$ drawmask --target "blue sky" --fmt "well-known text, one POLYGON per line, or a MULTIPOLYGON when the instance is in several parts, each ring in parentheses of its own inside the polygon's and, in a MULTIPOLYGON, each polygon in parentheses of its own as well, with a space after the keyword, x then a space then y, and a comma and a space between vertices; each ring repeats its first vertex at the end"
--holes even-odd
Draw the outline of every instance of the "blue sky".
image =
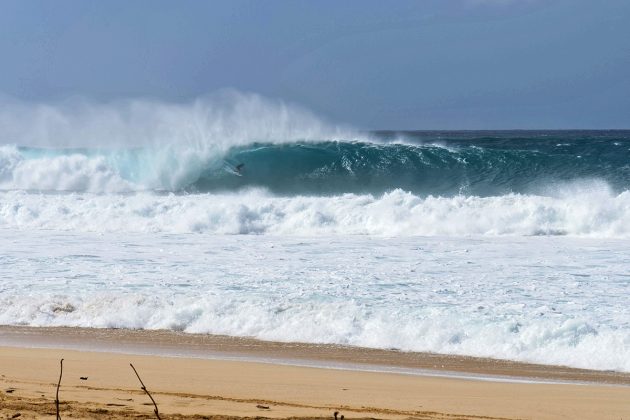
POLYGON ((372 129, 630 128, 630 0, 585 1, 581 0, 428 0, 389 2, 381 1, 106 1, 36 1, 6 0, 0 3, 0 94, 31 102, 52 102, 79 95, 99 102, 136 97, 182 102, 228 87, 297 103, 330 120, 372 129))

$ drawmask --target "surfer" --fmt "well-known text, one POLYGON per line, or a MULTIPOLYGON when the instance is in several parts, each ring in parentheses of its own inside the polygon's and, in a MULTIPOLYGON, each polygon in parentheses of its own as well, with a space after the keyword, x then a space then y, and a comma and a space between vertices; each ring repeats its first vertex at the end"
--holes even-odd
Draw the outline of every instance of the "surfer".
POLYGON ((227 160, 224 160, 223 165, 223 169, 228 172, 237 176, 243 176, 243 175, 242 171, 245 165, 244 163, 240 163, 236 165, 232 163, 227 160))

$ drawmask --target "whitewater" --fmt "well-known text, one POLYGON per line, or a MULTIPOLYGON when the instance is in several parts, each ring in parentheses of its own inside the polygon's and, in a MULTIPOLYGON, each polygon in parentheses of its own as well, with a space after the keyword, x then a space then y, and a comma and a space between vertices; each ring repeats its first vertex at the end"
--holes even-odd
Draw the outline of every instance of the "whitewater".
POLYGON ((252 337, 269 340, 329 343, 487 357, 597 369, 630 372, 630 310, 626 302, 630 286, 630 131, 364 132, 328 124, 302 108, 250 94, 225 91, 186 104, 132 99, 102 105, 78 98, 54 104, 29 104, 3 98, 0 104, 0 324, 161 329, 252 337))

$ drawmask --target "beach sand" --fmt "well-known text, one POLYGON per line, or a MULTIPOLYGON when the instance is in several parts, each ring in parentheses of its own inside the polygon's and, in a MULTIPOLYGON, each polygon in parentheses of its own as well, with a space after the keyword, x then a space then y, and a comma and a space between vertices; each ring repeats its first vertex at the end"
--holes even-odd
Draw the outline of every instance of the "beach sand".
POLYGON ((61 418, 154 418, 153 406, 128 363, 133 363, 158 405, 162 418, 247 417, 287 418, 330 418, 337 409, 347 419, 370 418, 396 419, 401 418, 436 419, 472 418, 549 419, 630 419, 630 375, 472 358, 336 346, 265 342, 255 340, 160 331, 141 331, 56 328, 0 327, 0 418, 10 418, 19 413, 20 419, 54 416, 56 383, 59 377, 59 359, 64 358, 64 370, 59 393, 61 418))

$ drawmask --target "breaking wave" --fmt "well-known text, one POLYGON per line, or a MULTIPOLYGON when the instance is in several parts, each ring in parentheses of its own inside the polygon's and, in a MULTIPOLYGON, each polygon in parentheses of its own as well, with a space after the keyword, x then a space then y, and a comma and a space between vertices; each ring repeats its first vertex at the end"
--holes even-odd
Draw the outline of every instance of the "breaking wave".
POLYGON ((18 191, 0 193, 0 227, 105 232, 138 232, 301 235, 380 235, 384 236, 435 235, 570 235, 600 237, 630 237, 630 192, 614 193, 603 183, 565 186, 556 197, 512 194, 495 197, 459 196, 451 197, 422 197, 398 189, 379 196, 351 194, 332 196, 305 196, 279 197, 257 189, 239 193, 183 195, 146 193, 122 194, 34 194, 18 191))
POLYGON ((496 196, 513 193, 538 194, 551 185, 586 179, 602 180, 618 193, 630 188, 630 131, 523 132, 449 132, 359 133, 353 130, 328 124, 304 109, 251 94, 224 91, 184 104, 134 100, 98 105, 77 99, 54 105, 36 105, 5 101, 0 104, 0 190, 59 191, 103 193, 136 191, 207 192, 224 192, 256 187, 280 195, 382 194, 398 188, 421 196, 496 196))
POLYGON ((581 180, 601 180, 620 193, 630 186, 630 140, 623 146, 608 144, 577 144, 560 150, 543 142, 516 149, 474 144, 416 144, 367 141, 303 141, 280 140, 276 143, 255 143, 225 148, 169 145, 111 149, 52 149, 15 146, 0 146, 0 189, 7 190, 86 192, 101 193, 143 191, 199 193, 237 191, 250 188, 262 188, 272 193, 283 195, 333 195, 346 193, 367 194, 380 194, 400 188, 418 195, 449 196, 462 195, 488 197, 513 193, 547 195, 546 191, 559 185, 581 180))
POLYGON ((0 226, 93 231, 203 232, 221 234, 289 234, 310 235, 335 234, 400 235, 573 235, 626 238, 630 219, 630 132, 583 131, 567 132, 384 132, 364 133, 329 125, 301 108, 249 94, 225 91, 183 105, 139 100, 97 105, 78 100, 55 105, 34 105, 4 102, 0 106, 0 189, 0 226))

